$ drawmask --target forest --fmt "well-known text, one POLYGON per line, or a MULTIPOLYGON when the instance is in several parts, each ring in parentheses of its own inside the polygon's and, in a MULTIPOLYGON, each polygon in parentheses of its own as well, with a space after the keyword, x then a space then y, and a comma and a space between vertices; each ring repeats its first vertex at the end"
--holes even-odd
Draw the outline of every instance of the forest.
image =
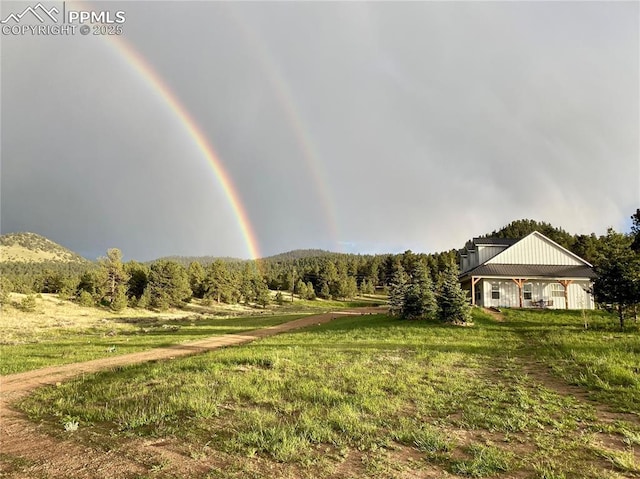
MULTIPOLYGON (((404 276, 402 283, 409 283, 417 270, 421 283, 427 281, 434 285, 444 282, 443 275, 456 275, 459 251, 453 250, 429 254, 406 251, 400 254, 366 255, 336 253, 319 250, 298 250, 256 260, 204 257, 169 257, 146 263, 134 261, 123 262, 121 250, 113 248, 96 262, 81 261, 65 262, 46 261, 38 263, 0 262, 1 301, 6 302, 9 291, 26 294, 51 293, 77 301, 80 305, 106 307, 117 311, 127 306, 162 310, 183 305, 195 298, 206 302, 251 304, 264 307, 272 301, 283 302, 295 295, 303 299, 348 299, 361 295, 390 292, 391 286, 404 276)), ((638 302, 638 252, 640 248, 640 209, 632 216, 633 224, 631 234, 623 234, 610 230, 605 236, 571 234, 550 224, 531 220, 517 220, 483 237, 521 238, 536 230, 594 265, 597 271, 612 270, 609 274, 631 277, 623 304, 630 305, 638 302)), ((619 303, 618 298, 600 294, 600 300, 609 303, 619 303)))

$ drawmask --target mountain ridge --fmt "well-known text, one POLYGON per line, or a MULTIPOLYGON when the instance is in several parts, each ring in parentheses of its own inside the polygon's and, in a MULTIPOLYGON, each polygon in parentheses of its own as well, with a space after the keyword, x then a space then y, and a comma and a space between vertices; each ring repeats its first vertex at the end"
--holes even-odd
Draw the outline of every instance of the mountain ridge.
POLYGON ((44 263, 48 262, 59 263, 68 263, 89 264, 90 261, 69 249, 45 237, 35 233, 27 232, 17 232, 0 235, 0 263, 44 263))

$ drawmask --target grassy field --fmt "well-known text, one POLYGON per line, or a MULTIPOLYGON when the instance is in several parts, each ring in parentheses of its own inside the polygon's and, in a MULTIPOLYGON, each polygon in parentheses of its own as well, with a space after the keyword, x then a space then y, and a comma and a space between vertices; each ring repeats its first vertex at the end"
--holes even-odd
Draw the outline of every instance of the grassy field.
MULTIPOLYGON (((119 313, 114 313, 106 309, 82 307, 53 295, 43 295, 37 301, 37 311, 27 313, 12 307, 4 307, 2 313, 2 339, 0 343, 0 374, 10 374, 50 366, 90 360, 113 355, 130 353, 218 335, 236 333, 278 324, 305 316, 313 310, 307 308, 275 310, 265 310, 235 305, 203 307, 196 303, 190 305, 184 310, 174 310, 159 312, 129 308, 119 313)), ((22 295, 14 294, 17 302, 22 295)))
MULTIPOLYGON (((507 311, 504 323, 495 321, 482 311, 474 310, 475 326, 457 327, 435 323, 398 321, 383 315, 342 318, 316 328, 281 335, 242 346, 164 363, 133 366, 93 375, 52 388, 42 389, 19 405, 33 418, 49 426, 53 434, 71 435, 79 441, 133 456, 138 453, 126 445, 140 437, 167 440, 201 471, 200 477, 399 477, 467 477, 596 478, 640 477, 640 424, 638 420, 640 337, 634 324, 626 333, 615 332, 615 319, 603 313, 589 312, 586 332, 580 313, 507 311), (64 432, 70 424, 79 426, 75 432, 64 432)), ((149 477, 179 477, 183 464, 169 459, 149 464, 149 477)))

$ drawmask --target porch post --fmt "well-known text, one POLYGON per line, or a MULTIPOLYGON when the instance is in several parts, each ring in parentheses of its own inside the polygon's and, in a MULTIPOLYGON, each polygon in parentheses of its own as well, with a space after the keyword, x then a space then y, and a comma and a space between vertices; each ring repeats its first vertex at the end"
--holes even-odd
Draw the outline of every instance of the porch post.
POLYGON ((519 307, 523 309, 523 285, 526 280, 527 279, 518 279, 512 278, 512 282, 513 280, 519 288, 519 307))
POLYGON ((559 283, 563 286, 564 290, 565 308, 565 309, 569 309, 568 304, 568 287, 572 282, 573 284, 573 280, 560 280, 559 283))
POLYGON ((471 279, 471 292, 472 306, 475 306, 475 285, 479 282, 481 278, 477 278, 472 276, 471 279))

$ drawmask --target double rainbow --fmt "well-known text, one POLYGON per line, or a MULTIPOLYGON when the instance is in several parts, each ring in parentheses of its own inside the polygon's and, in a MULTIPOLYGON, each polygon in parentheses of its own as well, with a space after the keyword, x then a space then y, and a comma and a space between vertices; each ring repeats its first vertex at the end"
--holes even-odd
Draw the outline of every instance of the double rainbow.
POLYGON ((225 169, 217 153, 195 120, 186 108, 154 69, 130 44, 120 37, 111 35, 110 41, 133 69, 145 80, 160 97, 169 109, 177 118, 197 147, 210 164, 232 208, 248 250, 251 259, 258 259, 260 255, 258 241, 245 208, 241 201, 239 194, 228 173, 225 169))

